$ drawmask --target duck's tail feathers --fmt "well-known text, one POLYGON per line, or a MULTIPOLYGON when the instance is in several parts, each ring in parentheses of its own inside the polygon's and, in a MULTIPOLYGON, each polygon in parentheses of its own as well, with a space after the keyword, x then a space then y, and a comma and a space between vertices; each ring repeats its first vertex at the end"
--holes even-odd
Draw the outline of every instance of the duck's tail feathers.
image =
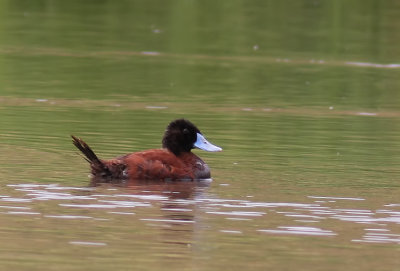
POLYGON ((126 178, 126 171, 125 173, 126 166, 123 162, 115 159, 114 160, 104 161, 100 160, 90 147, 81 139, 72 135, 71 134, 73 144, 84 154, 84 158, 90 163, 92 176, 91 185, 96 185, 99 183, 119 183, 126 178))
POLYGON ((88 145, 81 139, 72 135, 71 134, 73 144, 83 153, 85 157, 84 157, 90 164, 95 165, 104 166, 103 162, 102 162, 88 145))

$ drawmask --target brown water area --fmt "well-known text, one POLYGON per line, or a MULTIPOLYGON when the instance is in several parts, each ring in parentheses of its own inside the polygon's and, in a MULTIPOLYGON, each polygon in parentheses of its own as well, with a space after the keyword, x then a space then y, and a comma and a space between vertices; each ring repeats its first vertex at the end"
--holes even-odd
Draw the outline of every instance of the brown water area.
POLYGON ((119 1, 0 0, 0 270, 340 270, 398 270, 400 265, 400 52, 399 42, 400 4, 396 1, 238 1, 185 1, 181 0, 119 1), (210 141, 223 148, 221 153, 192 150, 210 166, 212 180, 89 186, 89 166, 71 143, 70 134, 81 137, 93 148, 101 159, 108 159, 136 151, 160 147, 166 125, 176 118, 187 118, 199 127, 210 141))

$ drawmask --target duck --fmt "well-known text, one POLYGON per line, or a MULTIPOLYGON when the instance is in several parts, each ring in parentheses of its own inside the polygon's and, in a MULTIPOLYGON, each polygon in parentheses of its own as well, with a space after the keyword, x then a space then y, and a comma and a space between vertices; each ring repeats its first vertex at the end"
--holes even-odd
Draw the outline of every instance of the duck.
POLYGON ((190 151, 196 148, 210 152, 217 152, 222 151, 222 148, 210 143, 195 125, 186 119, 176 119, 168 124, 162 139, 162 148, 146 150, 132 153, 121 156, 108 160, 99 159, 95 153, 81 138, 71 135, 73 144, 81 151, 85 159, 89 162, 91 170, 91 185, 96 185, 100 183, 109 183, 120 184, 144 181, 171 181, 211 179, 210 167, 198 156, 190 151))

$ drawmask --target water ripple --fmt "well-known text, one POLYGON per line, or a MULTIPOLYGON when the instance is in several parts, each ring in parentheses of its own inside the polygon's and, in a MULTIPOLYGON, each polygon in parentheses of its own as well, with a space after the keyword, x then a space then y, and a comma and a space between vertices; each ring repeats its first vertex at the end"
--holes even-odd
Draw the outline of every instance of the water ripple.
POLYGON ((262 216, 266 214, 267 213, 261 212, 242 212, 238 211, 224 212, 213 211, 209 211, 205 213, 212 214, 224 215, 241 216, 262 216))
MULTIPOLYGON (((1 214, 35 216, 46 219, 60 219, 73 220, 92 219, 98 221, 106 221, 110 218, 97 218, 86 214, 89 210, 104 211, 105 215, 112 215, 111 219, 115 219, 115 216, 130 216, 134 221, 151 222, 145 225, 152 226, 191 225, 196 224, 199 216, 204 216, 210 220, 222 217, 237 229, 216 227, 211 229, 222 233, 233 234, 242 234, 244 229, 239 227, 247 227, 250 223, 258 226, 252 232, 286 235, 333 237, 339 235, 335 230, 325 228, 326 221, 335 221, 336 227, 340 223, 365 225, 365 233, 361 236, 353 237, 348 241, 364 243, 387 243, 396 244, 400 243, 400 234, 393 231, 392 225, 400 225, 400 204, 394 203, 389 203, 372 210, 364 208, 357 208, 359 203, 364 207, 366 199, 357 197, 323 196, 314 195, 306 196, 303 202, 263 202, 240 199, 228 199, 213 197, 207 197, 206 193, 191 197, 181 197, 172 190, 165 190, 158 188, 154 192, 145 186, 138 190, 127 190, 114 188, 104 189, 91 189, 59 186, 54 184, 43 185, 39 184, 22 184, 18 185, 9 185, 19 193, 24 193, 19 197, 14 197, 7 195, 0 196, 0 201, 5 203, 0 208, 6 210, 1 214), (61 209, 59 213, 48 214, 34 211, 35 201, 52 200, 56 201, 57 206, 69 209, 61 209), (142 211, 132 212, 132 208, 150 208, 161 211, 161 217, 152 218, 144 217, 142 211), (68 213, 76 209, 86 209, 85 215, 68 213), (18 206, 18 204, 29 204, 29 206, 18 206), (313 222, 313 227, 306 226, 313 222), (274 223, 274 227, 268 227, 274 223)), ((341 229, 346 229, 345 224, 340 224, 341 229)))
POLYGON ((93 217, 89 216, 70 215, 46 215, 43 217, 52 218, 69 219, 93 219, 93 217))
POLYGON ((8 211, 7 214, 20 215, 39 215, 42 213, 37 212, 33 212, 17 211, 8 211))
POLYGON ((345 200, 362 201, 366 199, 361 198, 344 197, 335 197, 319 196, 308 196, 308 198, 319 199, 323 199, 340 200, 345 200))
POLYGON ((264 229, 256 230, 259 232, 275 234, 285 234, 300 235, 321 236, 334 236, 338 234, 332 231, 328 230, 323 230, 319 228, 313 227, 294 227, 296 226, 285 227, 281 226, 276 229, 264 229))
POLYGON ((107 244, 105 243, 100 242, 96 242, 80 241, 71 241, 68 243, 74 245, 91 246, 107 246, 107 244))

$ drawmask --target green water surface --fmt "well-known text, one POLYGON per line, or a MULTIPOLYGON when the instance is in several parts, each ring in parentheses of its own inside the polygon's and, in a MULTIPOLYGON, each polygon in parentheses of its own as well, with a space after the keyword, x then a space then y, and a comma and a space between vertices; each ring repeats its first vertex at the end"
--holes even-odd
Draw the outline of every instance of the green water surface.
POLYGON ((239 0, 219 1, 173 0, 119 1, 0 0, 0 270, 266 270, 398 270, 400 262, 400 91, 400 31, 400 2, 371 0, 357 1, 243 1, 239 0), (224 149, 220 154, 194 151, 210 165, 213 181, 208 187, 153 186, 130 189, 103 187, 87 190, 89 167, 70 143, 70 133, 84 138, 103 159, 135 151, 160 147, 163 132, 169 121, 182 117, 193 121, 209 140, 224 149))

